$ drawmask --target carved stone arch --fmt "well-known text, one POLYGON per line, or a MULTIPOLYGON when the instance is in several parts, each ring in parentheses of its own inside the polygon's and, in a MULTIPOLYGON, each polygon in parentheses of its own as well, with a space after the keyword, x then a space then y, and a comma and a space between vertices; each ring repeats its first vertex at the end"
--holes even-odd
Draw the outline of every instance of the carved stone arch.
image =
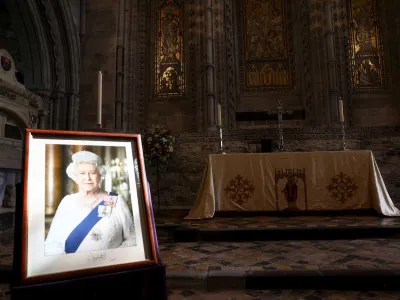
POLYGON ((57 1, 60 10, 63 29, 65 39, 66 59, 66 68, 68 73, 73 75, 66 77, 66 91, 78 95, 79 93, 79 89, 80 83, 79 76, 75 76, 79 74, 80 66, 80 47, 79 34, 76 29, 72 13, 71 8, 67 1, 57 1))
POLYGON ((81 57, 80 48, 79 34, 74 23, 74 20, 69 1, 57 1, 58 9, 61 16, 60 20, 62 49, 64 49, 65 77, 65 90, 68 106, 68 117, 66 125, 68 129, 78 130, 79 103, 80 71, 80 61, 81 57))
POLYGON ((19 38, 19 42, 24 62, 24 76, 26 88, 50 101, 50 107, 43 109, 51 111, 50 127, 54 129, 77 129, 78 122, 79 90, 80 48, 78 34, 74 24, 69 1, 35 0, 2 0, 9 11, 19 38))
POLYGON ((51 84, 50 56, 45 32, 41 24, 41 19, 37 9, 35 1, 31 0, 26 1, 20 0, 2 0, 10 14, 13 24, 13 28, 17 33, 21 54, 23 58, 22 70, 24 74, 24 83, 27 88, 31 90, 51 90, 51 84))
POLYGON ((63 35, 61 24, 61 19, 59 13, 56 9, 57 5, 56 1, 44 0, 36 1, 37 5, 36 7, 39 11, 36 13, 40 13, 42 25, 44 29, 45 28, 50 57, 51 57, 52 83, 51 89, 55 92, 65 92, 66 83, 65 80, 66 73, 65 64, 65 59, 68 59, 65 54, 63 47, 62 39, 63 35))
POLYGON ((19 112, 15 111, 4 105, 0 102, 0 114, 4 114, 5 115, 14 121, 21 130, 22 133, 24 133, 24 129, 27 128, 31 127, 30 126, 26 117, 24 116, 19 112))

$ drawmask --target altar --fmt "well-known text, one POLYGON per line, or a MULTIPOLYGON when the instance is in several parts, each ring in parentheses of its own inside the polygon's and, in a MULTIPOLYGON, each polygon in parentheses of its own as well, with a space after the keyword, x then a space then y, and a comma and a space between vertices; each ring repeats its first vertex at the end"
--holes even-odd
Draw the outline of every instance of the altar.
POLYGON ((212 218, 216 211, 317 211, 323 210, 336 211, 342 210, 374 209, 381 214, 387 216, 400 216, 400 212, 395 206, 387 190, 372 152, 365 150, 359 151, 294 152, 259 153, 219 154, 209 155, 208 161, 201 185, 194 205, 185 219, 197 219, 212 218))

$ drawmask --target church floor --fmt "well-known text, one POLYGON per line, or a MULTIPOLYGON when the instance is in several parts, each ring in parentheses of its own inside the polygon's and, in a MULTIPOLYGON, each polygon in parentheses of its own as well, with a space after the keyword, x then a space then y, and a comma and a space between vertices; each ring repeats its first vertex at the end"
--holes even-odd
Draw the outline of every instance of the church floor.
POLYGON ((352 215, 299 216, 283 217, 274 216, 230 217, 218 217, 207 220, 184 220, 179 216, 156 216, 157 227, 160 243, 160 250, 163 260, 169 271, 181 271, 185 270, 208 271, 226 270, 247 271, 251 270, 264 271, 347 270, 380 270, 400 270, 400 258, 398 254, 400 250, 400 218, 384 218, 373 214, 361 215, 352 215), (386 238, 381 232, 364 239, 358 238, 340 238, 356 228, 359 233, 362 228, 370 235, 374 229, 395 230, 397 235, 386 238), (203 231, 202 236, 185 243, 176 243, 179 237, 176 233, 172 236, 164 233, 171 227, 182 231, 188 230, 187 235, 195 235, 203 231), (321 234, 316 240, 308 238, 317 231, 321 234), (290 233, 294 239, 278 239, 290 233), (246 239, 251 233, 256 240, 246 239), (207 231, 212 237, 207 239, 207 231), (269 239, 272 235, 279 238, 269 239), (332 231, 336 229, 341 229, 341 231, 332 231), (239 240, 234 238, 240 236, 239 240), (234 236, 229 237, 230 233, 234 236))
POLYGON ((275 271, 336 270, 386 270, 391 269, 400 270, 400 240, 394 239, 369 239, 367 240, 330 240, 308 241, 269 241, 243 242, 239 243, 233 242, 207 242, 185 243, 166 243, 160 244, 161 256, 169 271, 187 271, 191 270, 200 271, 234 270, 239 271, 275 271))
MULTIPOLYGON (((167 265, 167 271, 216 271, 231 270, 244 272, 249 271, 295 271, 314 270, 318 271, 325 270, 400 270, 400 239, 369 239, 367 240, 336 240, 302 241, 261 241, 234 243, 230 242, 206 242, 186 243, 164 242, 160 243, 160 250, 163 263, 167 265)), ((0 235, 0 265, 12 267, 12 232, 8 231, 0 235)))
POLYGON ((235 291, 211 292, 205 293, 200 291, 190 290, 172 290, 169 295, 169 300, 179 300, 183 299, 192 300, 267 300, 377 300, 375 299, 384 300, 396 300, 400 299, 400 292, 386 291, 370 291, 366 292, 352 291, 315 290, 261 290, 235 291))
MULTIPOLYGON (((310 287, 302 283, 296 287, 281 287, 279 281, 303 281, 304 276, 315 276, 310 281, 318 277, 342 276, 342 286, 346 286, 346 281, 354 284, 357 274, 372 276, 370 280, 358 279, 362 284, 359 290, 370 287, 369 283, 379 277, 389 276, 389 281, 398 280, 400 272, 400 220, 396 218, 384 218, 374 215, 358 215, 292 216, 281 217, 273 216, 219 217, 209 220, 182 220, 182 215, 156 215, 157 232, 162 260, 167 267, 167 280, 171 288, 169 299, 303 299, 307 300, 332 299, 400 299, 400 286, 396 283, 393 291, 385 287, 386 279, 382 279, 383 285, 375 285, 380 291, 372 292, 340 291, 332 291, 336 287, 310 287), (339 238, 354 229, 366 231, 371 236, 339 238), (230 240, 230 232, 244 237, 251 232, 258 239, 230 240), (186 237, 176 233, 180 231, 189 236, 196 235, 195 239, 179 243, 177 239, 186 237), (323 233, 322 237, 310 238, 313 233, 318 230, 323 233), (275 238, 281 235, 286 236, 289 231, 295 239, 275 238), (375 229, 383 229, 390 234, 383 234, 375 229), (253 279, 254 275, 261 277, 262 282, 253 279), (204 293, 203 289, 211 292, 204 293)), ((8 229, 0 233, 0 270, 11 269, 13 245, 13 229, 8 229)))
MULTIPOLYGON (((258 290, 236 291, 206 292, 195 290, 170 290, 168 298, 170 300, 377 300, 396 300, 400 299, 400 292, 392 291, 368 291, 364 292, 354 291, 317 290, 258 290)), ((2 293, 1 284, 0 287, 0 300, 11 300, 11 297, 9 293, 6 294, 2 293)))

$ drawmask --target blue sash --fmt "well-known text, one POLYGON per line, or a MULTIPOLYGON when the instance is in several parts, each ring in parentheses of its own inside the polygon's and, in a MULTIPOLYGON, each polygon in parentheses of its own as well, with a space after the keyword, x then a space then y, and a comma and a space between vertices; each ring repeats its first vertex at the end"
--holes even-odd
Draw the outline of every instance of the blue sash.
MULTIPOLYGON (((104 199, 88 214, 82 222, 78 224, 75 228, 70 234, 66 240, 65 245, 65 253, 75 253, 79 247, 82 242, 91 230, 102 218, 98 216, 98 206, 104 204, 104 199)), ((118 194, 110 192, 109 195, 112 196, 117 196, 118 194)))

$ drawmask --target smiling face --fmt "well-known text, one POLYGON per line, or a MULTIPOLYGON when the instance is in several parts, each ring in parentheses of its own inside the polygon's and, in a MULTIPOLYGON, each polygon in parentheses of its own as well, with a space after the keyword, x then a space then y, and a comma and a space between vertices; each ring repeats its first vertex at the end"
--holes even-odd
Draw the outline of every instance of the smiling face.
POLYGON ((101 178, 100 174, 97 168, 94 164, 90 163, 79 163, 77 168, 76 181, 79 187, 79 190, 85 192, 96 192, 98 189, 100 184, 101 178))

